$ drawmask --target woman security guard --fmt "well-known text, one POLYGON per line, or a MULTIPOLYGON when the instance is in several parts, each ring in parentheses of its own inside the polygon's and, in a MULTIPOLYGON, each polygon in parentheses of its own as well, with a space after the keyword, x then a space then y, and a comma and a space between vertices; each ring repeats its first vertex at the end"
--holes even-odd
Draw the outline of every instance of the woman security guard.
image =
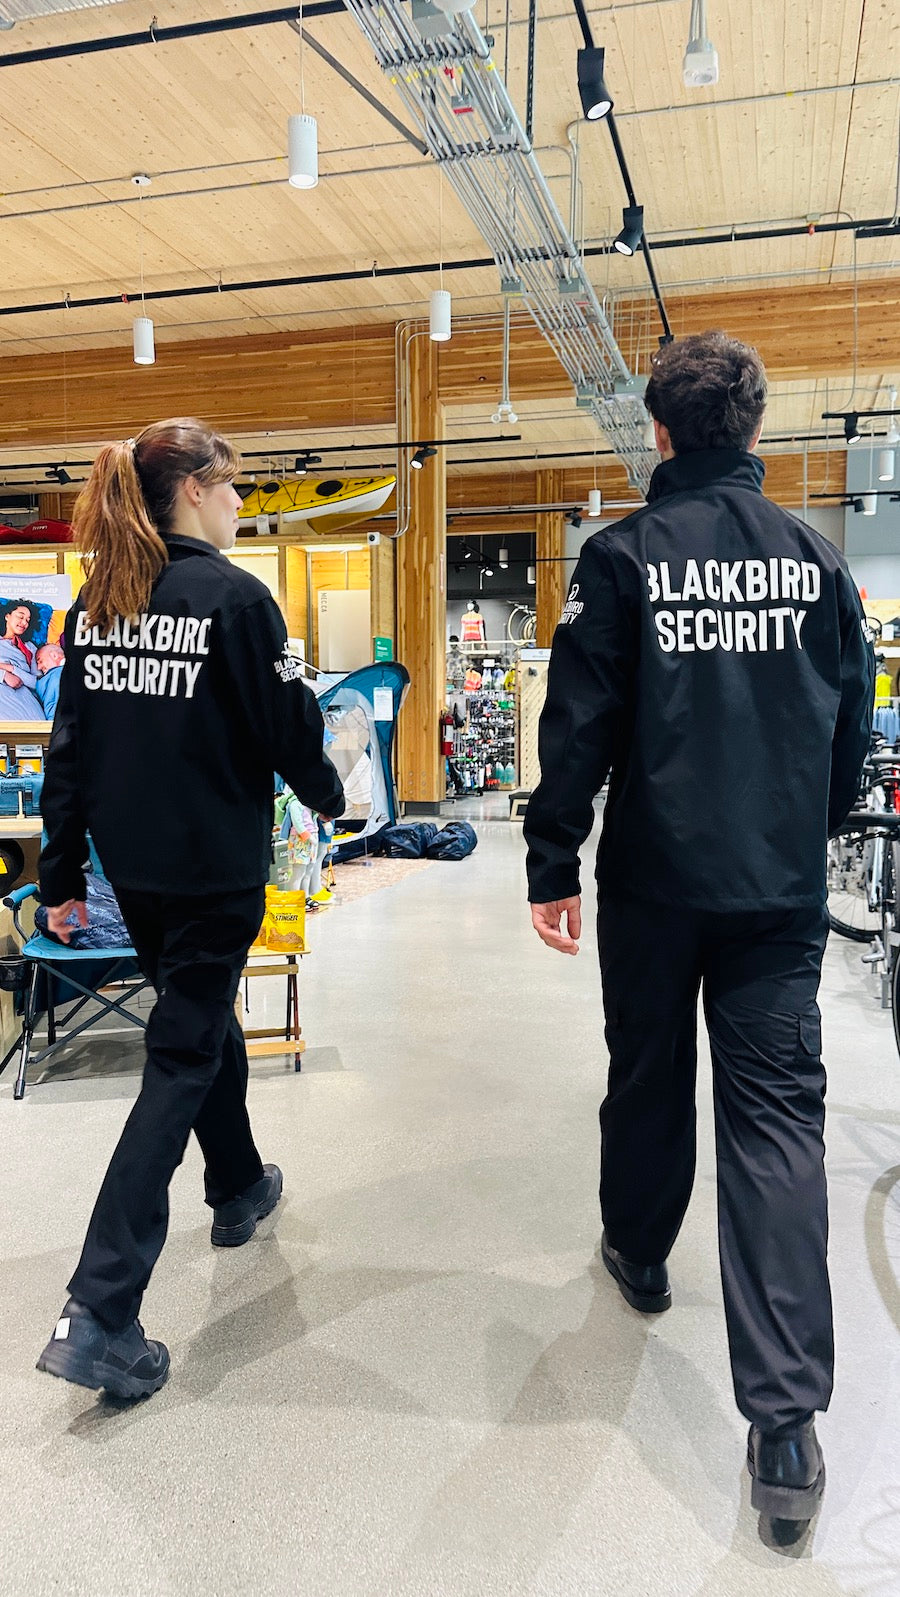
POLYGON ((146 1033, 147 1053, 142 1086, 104 1179, 65 1306, 37 1368, 123 1398, 150 1395, 169 1375, 166 1346, 146 1338, 136 1317, 167 1232, 169 1184, 193 1128, 203 1149, 213 1245, 240 1246, 281 1197, 282 1175, 277 1166, 261 1164, 246 1111, 247 1055, 233 1007, 242 966, 261 923, 269 864, 276 768, 306 805, 332 817, 344 810, 343 786, 323 750, 323 718, 287 647, 285 623, 267 588, 222 556, 234 544, 241 501, 232 483, 241 461, 231 443, 193 418, 152 424, 134 440, 103 448, 75 509, 74 526, 87 581, 65 624, 66 667, 46 762, 42 807, 47 839, 40 863, 40 884, 51 930, 68 942, 72 912, 86 925, 84 865, 89 831, 119 903, 143 972, 159 994, 146 1033))

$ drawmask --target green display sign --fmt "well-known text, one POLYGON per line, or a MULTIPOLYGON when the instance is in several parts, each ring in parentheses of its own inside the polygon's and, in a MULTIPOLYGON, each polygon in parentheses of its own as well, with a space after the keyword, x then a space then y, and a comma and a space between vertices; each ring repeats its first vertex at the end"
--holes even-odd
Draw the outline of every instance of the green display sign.
POLYGON ((393 661, 394 657, 393 646, 393 642, 392 638, 376 636, 374 639, 374 663, 393 661))

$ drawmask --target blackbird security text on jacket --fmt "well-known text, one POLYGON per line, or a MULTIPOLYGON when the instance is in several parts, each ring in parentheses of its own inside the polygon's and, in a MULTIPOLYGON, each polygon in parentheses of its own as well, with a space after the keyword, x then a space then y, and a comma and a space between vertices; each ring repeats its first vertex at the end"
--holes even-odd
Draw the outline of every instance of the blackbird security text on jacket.
POLYGON ((648 591, 660 648, 667 653, 709 652, 716 649, 752 653, 803 647, 802 633, 809 606, 820 601, 822 588, 821 571, 817 563, 786 557, 773 557, 768 559, 706 560, 687 559, 680 567, 669 561, 646 565, 648 591), (746 608, 697 608, 701 601, 746 608), (690 608, 668 608, 691 601, 690 608))
POLYGON ((208 656, 211 619, 163 614, 144 614, 133 620, 116 620, 107 634, 91 624, 83 611, 77 617, 73 641, 76 648, 110 651, 105 653, 89 652, 83 658, 84 687, 89 692, 99 691, 147 696, 192 699, 204 664, 203 656, 208 656))

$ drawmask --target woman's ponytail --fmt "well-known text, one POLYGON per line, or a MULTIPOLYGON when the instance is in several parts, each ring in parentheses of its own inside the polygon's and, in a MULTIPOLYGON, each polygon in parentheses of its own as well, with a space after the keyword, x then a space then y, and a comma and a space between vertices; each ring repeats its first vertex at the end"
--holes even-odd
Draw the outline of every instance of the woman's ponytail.
POLYGON ((117 618, 133 619, 146 610, 154 583, 168 560, 166 545, 149 515, 135 465, 133 440, 103 447, 96 459, 90 476, 76 503, 72 521, 75 542, 81 553, 85 579, 82 593, 89 621, 106 633, 117 618))
POLYGON ((241 466, 240 455, 232 443, 196 418, 176 418, 148 425, 135 440, 106 446, 98 454, 90 477, 76 503, 72 526, 85 573, 83 596, 90 623, 107 632, 117 618, 134 619, 147 609, 153 585, 169 559, 164 536, 171 534, 176 523, 179 485, 192 476, 205 487, 234 479, 241 466))

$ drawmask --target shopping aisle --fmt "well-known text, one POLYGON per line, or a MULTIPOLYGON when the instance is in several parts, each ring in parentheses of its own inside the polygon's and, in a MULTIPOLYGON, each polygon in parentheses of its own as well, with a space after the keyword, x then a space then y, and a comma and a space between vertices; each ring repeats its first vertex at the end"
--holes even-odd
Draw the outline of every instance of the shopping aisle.
POLYGON ((0 1592, 108 1597, 250 1597, 271 1589, 307 1597, 608 1597, 757 1597, 900 1592, 900 1524, 896 1463, 900 1377, 900 1073, 889 1020, 875 1005, 851 945, 829 948, 823 1005, 831 1079, 829 1149, 838 1352, 838 1396, 822 1427, 831 1484, 811 1544, 784 1554, 761 1544, 742 1466, 745 1429, 731 1398, 717 1268, 707 1066, 703 1079, 701 1155, 694 1204, 672 1260, 674 1310, 650 1322, 628 1310, 596 1260, 596 1114, 605 1068, 591 935, 577 962, 546 953, 531 931, 524 899, 521 830, 499 821, 482 826, 479 851, 462 864, 438 865, 316 919, 314 956, 303 965, 303 1022, 310 1046, 301 1078, 270 1061, 254 1066, 251 1105, 263 1153, 285 1168, 286 1202, 245 1249, 212 1252, 195 1146, 173 1184, 171 1238, 145 1303, 144 1324, 172 1346, 172 1381, 148 1403, 126 1409, 35 1374, 32 1365, 55 1318, 101 1173, 136 1082, 111 1068, 32 1088, 17 1106, 8 1072, 0 1083, 6 1197, 0 1235, 0 1460, 5 1486, 0 1535, 0 1592))

